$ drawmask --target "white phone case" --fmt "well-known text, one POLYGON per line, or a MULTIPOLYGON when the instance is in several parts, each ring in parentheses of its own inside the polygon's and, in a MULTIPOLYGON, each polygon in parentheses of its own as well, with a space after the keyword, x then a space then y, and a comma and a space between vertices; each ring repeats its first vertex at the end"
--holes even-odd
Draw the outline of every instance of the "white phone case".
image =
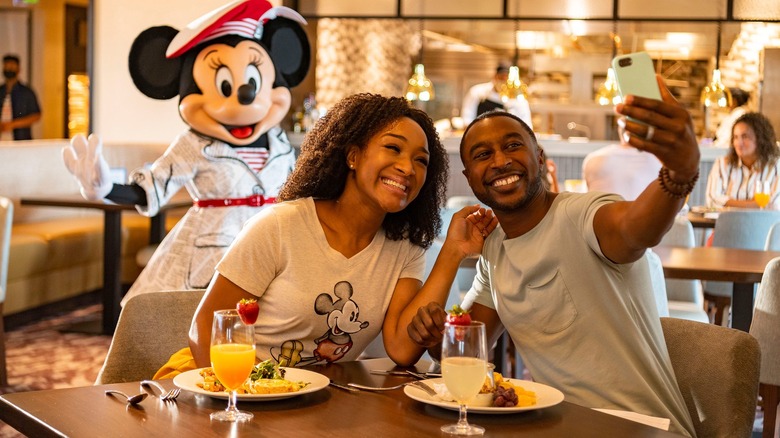
POLYGON ((636 52, 615 57, 612 61, 612 66, 614 70, 619 92, 622 98, 630 94, 655 99, 661 100, 661 95, 656 78, 652 60, 646 52, 636 52))

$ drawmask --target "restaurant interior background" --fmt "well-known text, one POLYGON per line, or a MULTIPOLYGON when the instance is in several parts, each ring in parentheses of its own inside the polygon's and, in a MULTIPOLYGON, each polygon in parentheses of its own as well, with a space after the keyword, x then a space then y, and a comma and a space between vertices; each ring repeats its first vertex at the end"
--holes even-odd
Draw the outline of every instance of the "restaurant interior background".
MULTIPOLYGON (((285 122, 287 130, 294 130, 294 119, 302 115, 304 99, 313 93, 321 111, 345 95, 364 90, 402 96, 414 64, 422 63, 435 88, 435 99, 419 103, 435 120, 459 116, 462 97, 472 84, 489 81, 499 60, 517 61, 523 81, 527 83, 537 133, 614 139, 612 107, 595 104, 594 95, 604 80, 612 54, 646 50, 654 58, 657 70, 691 111, 700 135, 705 135, 705 120, 711 128, 721 115, 715 111, 705 116, 698 96, 710 80, 720 39, 719 64, 725 86, 738 86, 753 92, 751 106, 769 115, 780 130, 780 111, 767 104, 780 92, 780 82, 771 66, 780 62, 780 0, 656 0, 549 0, 541 3, 522 0, 380 0, 297 0, 271 3, 289 5, 309 19, 307 30, 314 48, 312 68, 305 82, 294 90, 293 109, 285 122)), ((17 51, 23 58, 22 79, 32 84, 43 106, 43 119, 35 128, 35 138, 65 138, 86 130, 99 133, 108 141, 169 143, 185 127, 176 110, 178 99, 153 101, 136 90, 129 77, 126 58, 133 39, 146 27, 165 24, 180 28, 202 13, 224 4, 227 0, 169 1, 137 0, 132 4, 103 0, 0 0, 0 52, 17 51)))

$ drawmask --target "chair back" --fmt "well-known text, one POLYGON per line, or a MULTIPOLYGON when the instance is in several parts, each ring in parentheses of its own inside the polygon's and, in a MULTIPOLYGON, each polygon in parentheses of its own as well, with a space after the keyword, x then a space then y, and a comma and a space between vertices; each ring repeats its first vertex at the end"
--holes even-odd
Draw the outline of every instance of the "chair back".
POLYGON ((669 312, 669 308, 665 283, 665 278, 662 263, 659 256, 650 249, 646 250, 646 257, 650 274, 654 297, 659 317, 670 316, 669 312))
MULTIPOLYGON (((701 281, 697 280, 690 280, 668 279, 665 281, 668 300, 678 302, 694 303, 703 309, 703 294, 701 281)), ((690 221, 684 216, 677 216, 671 228, 662 239, 660 245, 691 248, 696 246, 696 241, 693 227, 690 221)), ((706 318, 706 313, 702 309, 702 313, 706 318)), ((670 306, 670 314, 672 309, 670 306)))
POLYGON ((750 332, 759 342, 762 354, 761 361, 761 373, 760 382, 765 384, 780 385, 780 334, 780 296, 778 292, 780 288, 780 258, 775 258, 766 265, 763 277, 758 289, 750 332))
POLYGON ((780 251, 780 222, 771 225, 765 244, 764 249, 770 251, 780 251))
POLYGON ((168 360, 173 353, 189 345, 188 334, 192 319, 205 291, 201 290, 187 290, 144 293, 133 297, 127 301, 120 314, 114 335, 102 368, 99 373, 95 384, 104 384, 151 379, 154 375, 168 360))
MULTIPOLYGON (((0 196, 0 303, 4 303, 7 287, 7 282, 11 233, 13 218, 13 202, 8 198, 0 196)), ((3 315, 0 311, 0 317, 3 315)), ((0 310, 3 308, 0 305, 0 310)))
POLYGON ((751 437, 757 401, 761 352, 758 342, 753 336, 745 332, 716 325, 675 318, 660 318, 670 359, 678 385, 692 419, 696 434, 700 437, 727 438, 751 437))
POLYGON ((13 204, 9 198, 0 196, 0 387, 7 386, 8 382, 7 377, 5 335, 3 316, 3 304, 6 297, 9 254, 13 216, 13 204))
MULTIPOLYGON (((780 211, 770 210, 741 210, 737 211, 725 211, 720 213, 715 224, 713 240, 713 246, 757 250, 763 250, 766 245, 770 229, 774 224, 780 222, 780 211)), ((731 282, 719 282, 707 281, 704 286, 705 291, 713 295, 724 296, 731 296, 733 287, 731 282)))

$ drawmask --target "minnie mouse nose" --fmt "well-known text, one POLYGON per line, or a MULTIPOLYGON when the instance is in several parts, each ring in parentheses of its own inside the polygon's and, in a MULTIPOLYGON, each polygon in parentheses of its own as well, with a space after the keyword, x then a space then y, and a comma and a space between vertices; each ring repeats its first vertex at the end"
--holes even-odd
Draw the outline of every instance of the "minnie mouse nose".
POLYGON ((255 99, 256 95, 256 89, 253 85, 249 84, 244 84, 239 87, 237 95, 239 103, 243 105, 248 105, 252 103, 255 99))

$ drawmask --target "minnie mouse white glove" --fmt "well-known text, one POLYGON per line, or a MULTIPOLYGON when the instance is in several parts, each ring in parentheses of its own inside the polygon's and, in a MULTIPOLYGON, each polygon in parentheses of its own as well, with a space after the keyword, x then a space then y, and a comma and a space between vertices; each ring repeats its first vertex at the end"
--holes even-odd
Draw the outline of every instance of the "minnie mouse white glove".
POLYGON ((102 156, 102 143, 99 136, 93 134, 87 139, 82 135, 78 135, 71 139, 71 146, 63 148, 62 153, 63 159, 69 172, 76 176, 79 183, 82 196, 89 200, 99 200, 105 198, 109 193, 113 186, 110 175, 110 168, 102 156))

